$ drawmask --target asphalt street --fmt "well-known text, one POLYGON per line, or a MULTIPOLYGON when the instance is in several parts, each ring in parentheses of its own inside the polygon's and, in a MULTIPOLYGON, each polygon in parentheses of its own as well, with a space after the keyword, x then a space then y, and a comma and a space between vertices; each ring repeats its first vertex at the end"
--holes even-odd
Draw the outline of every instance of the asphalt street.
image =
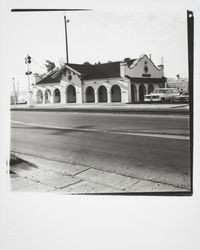
POLYGON ((17 152, 39 156, 47 159, 77 164, 124 175, 139 178, 186 188, 190 189, 190 152, 189 129, 189 117, 178 115, 145 115, 133 114, 129 115, 117 114, 108 114, 56 112, 11 111, 11 150, 17 152))

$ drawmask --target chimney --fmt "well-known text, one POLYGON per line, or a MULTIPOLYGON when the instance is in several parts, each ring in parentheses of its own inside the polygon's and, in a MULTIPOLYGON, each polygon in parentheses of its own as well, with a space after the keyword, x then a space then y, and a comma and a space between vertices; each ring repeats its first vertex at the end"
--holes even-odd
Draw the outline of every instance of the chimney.
POLYGON ((161 63, 157 66, 161 72, 163 77, 164 77, 164 70, 163 57, 161 59, 161 63))

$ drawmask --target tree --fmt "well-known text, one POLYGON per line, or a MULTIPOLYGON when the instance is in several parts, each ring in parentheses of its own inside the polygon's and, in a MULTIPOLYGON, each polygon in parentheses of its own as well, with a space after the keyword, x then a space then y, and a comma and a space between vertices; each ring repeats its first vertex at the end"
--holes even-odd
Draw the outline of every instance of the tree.
POLYGON ((46 60, 45 68, 46 67, 47 68, 47 72, 49 72, 55 68, 56 67, 54 62, 52 62, 48 60, 46 60))
POLYGON ((86 65, 91 65, 90 62, 87 61, 82 64, 86 65))
POLYGON ((129 63, 129 62, 131 59, 127 57, 127 58, 124 59, 124 62, 129 63))

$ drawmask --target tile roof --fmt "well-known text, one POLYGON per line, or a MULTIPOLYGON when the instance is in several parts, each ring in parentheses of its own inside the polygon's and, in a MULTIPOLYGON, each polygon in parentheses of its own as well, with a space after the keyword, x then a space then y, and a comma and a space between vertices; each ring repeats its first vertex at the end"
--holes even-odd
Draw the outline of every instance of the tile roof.
MULTIPOLYGON (((104 63, 96 64, 79 64, 67 63, 60 68, 56 68, 51 71, 47 74, 39 81, 35 84, 41 84, 45 83, 58 82, 60 81, 60 74, 65 68, 65 66, 68 66, 81 74, 81 79, 84 80, 98 79, 107 78, 120 77, 120 63, 124 61, 117 61, 115 62, 104 63)), ((131 59, 127 58, 129 59, 125 61, 129 67, 139 59, 131 59)))
POLYGON ((81 73, 82 77, 83 80, 96 79, 106 78, 119 77, 120 75, 120 61, 116 61, 118 62, 105 63, 101 64, 97 64, 91 65, 93 64, 73 64, 71 63, 65 64, 78 72, 81 73))
POLYGON ((48 83, 55 82, 53 83, 57 82, 60 82, 60 78, 59 75, 55 77, 55 75, 59 69, 60 68, 56 68, 54 69, 49 72, 40 80, 35 84, 39 84, 48 83))

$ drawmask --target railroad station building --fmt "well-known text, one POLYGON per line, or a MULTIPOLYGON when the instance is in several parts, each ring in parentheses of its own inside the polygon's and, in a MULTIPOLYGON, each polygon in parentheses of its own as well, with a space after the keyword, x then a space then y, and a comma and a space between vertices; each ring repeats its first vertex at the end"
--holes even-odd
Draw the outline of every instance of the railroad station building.
POLYGON ((65 64, 60 68, 56 68, 48 73, 44 77, 40 78, 38 74, 34 74, 35 78, 35 82, 33 88, 33 101, 37 104, 58 103, 62 104, 71 103, 108 103, 117 102, 122 103, 143 102, 145 94, 153 92, 154 88, 164 87, 166 80, 164 76, 164 66, 162 65, 156 66, 147 55, 142 55, 136 59, 127 58, 123 61, 112 62, 92 65, 88 63, 82 64, 75 64, 71 63, 65 64))

